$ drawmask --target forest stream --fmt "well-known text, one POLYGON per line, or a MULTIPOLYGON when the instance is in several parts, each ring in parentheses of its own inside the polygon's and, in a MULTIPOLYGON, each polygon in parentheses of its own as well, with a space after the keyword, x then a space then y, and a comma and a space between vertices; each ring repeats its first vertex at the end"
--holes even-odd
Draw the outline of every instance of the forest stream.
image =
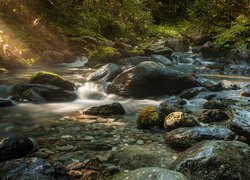
MULTIPOLYGON (((29 79, 32 75, 40 71, 46 71, 56 73, 76 84, 75 92, 77 95, 77 99, 70 102, 36 104, 28 102, 17 103, 13 107, 0 108, 0 137, 3 138, 12 135, 24 135, 35 139, 38 145, 33 153, 28 156, 48 159, 56 164, 66 168, 71 177, 78 178, 76 177, 93 176, 94 173, 99 179, 104 179, 111 176, 117 172, 144 167, 154 167, 169 168, 179 156, 180 151, 176 150, 165 144, 163 136, 165 130, 157 128, 150 129, 137 129, 136 122, 139 110, 149 106, 158 106, 165 101, 172 98, 177 98, 178 96, 170 96, 163 95, 147 97, 146 99, 124 97, 117 95, 107 93, 108 82, 101 82, 87 81, 87 77, 97 70, 86 66, 87 58, 78 58, 74 63, 61 64, 50 66, 35 66, 29 69, 12 71, 0 75, 1 82, 0 87, 0 92, 1 98, 8 98, 12 89, 14 84, 22 82, 29 79), (121 115, 102 116, 90 115, 84 115, 81 111, 89 107, 110 104, 114 102, 119 102, 124 108, 127 114, 121 115), (89 163, 96 168, 86 168, 83 164, 89 163)), ((228 67, 223 74, 215 71, 206 71, 206 66, 217 63, 211 60, 207 61, 189 51, 186 53, 177 53, 176 58, 173 58, 176 63, 169 68, 180 71, 185 74, 195 73, 197 77, 202 77, 215 83, 223 82, 225 88, 220 90, 210 91, 202 91, 190 99, 186 99, 183 108, 190 112, 196 118, 200 117, 203 112, 203 105, 209 101, 208 96, 215 97, 219 99, 231 99, 246 109, 248 109, 250 104, 250 97, 245 97, 241 96, 241 91, 250 91, 250 77, 243 73, 249 73, 250 66, 245 63, 243 71, 240 64, 236 67, 228 67), (238 88, 231 88, 234 86, 238 88)), ((224 127, 228 125, 224 122, 220 122, 215 126, 224 127)), ((201 123, 202 127, 214 126, 214 124, 209 125, 201 123)), ((249 117, 249 111, 245 111, 245 116, 249 117)))

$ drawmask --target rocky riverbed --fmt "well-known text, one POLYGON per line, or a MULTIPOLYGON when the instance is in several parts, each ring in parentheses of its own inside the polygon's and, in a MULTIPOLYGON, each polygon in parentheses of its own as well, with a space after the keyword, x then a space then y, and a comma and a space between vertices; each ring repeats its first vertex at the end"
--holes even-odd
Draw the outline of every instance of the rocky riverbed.
POLYGON ((212 60, 204 60, 199 54, 190 52, 186 53, 173 52, 171 56, 162 54, 154 54, 127 58, 105 64, 100 69, 87 67, 84 60, 69 64, 63 64, 51 67, 38 67, 24 71, 18 71, 1 74, 0 98, 0 135, 3 139, 0 144, 0 179, 12 179, 17 175, 22 179, 87 179, 99 180, 108 179, 149 179, 153 176, 159 179, 249 179, 250 145, 249 147, 250 127, 249 90, 250 86, 249 69, 249 64, 239 65, 231 64, 223 65, 216 63, 212 60))

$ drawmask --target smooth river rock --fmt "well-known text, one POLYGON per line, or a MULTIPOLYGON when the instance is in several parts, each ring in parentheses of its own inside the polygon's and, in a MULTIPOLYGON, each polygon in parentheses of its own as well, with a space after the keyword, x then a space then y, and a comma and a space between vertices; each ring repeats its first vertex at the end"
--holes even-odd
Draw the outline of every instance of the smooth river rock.
POLYGON ((176 161, 173 166, 173 170, 178 171, 186 175, 189 179, 198 180, 223 180, 221 179, 230 180, 245 180, 250 179, 250 146, 242 142, 236 141, 224 141, 220 140, 214 141, 203 141, 197 144, 183 152, 179 155, 176 161))
POLYGON ((165 139, 166 144, 167 144, 175 149, 180 150, 184 150, 203 140, 233 140, 236 138, 236 134, 232 131, 231 130, 226 128, 208 127, 194 127, 188 128, 190 127, 185 127, 183 128, 179 128, 172 131, 166 133, 164 137, 165 139))
POLYGON ((193 77, 184 75, 184 74, 178 71, 168 68, 161 63, 158 63, 150 61, 146 61, 134 67, 124 71, 113 80, 111 84, 108 88, 108 93, 118 94, 119 95, 128 97, 132 96, 136 97, 140 97, 160 95, 171 95, 182 91, 182 90, 196 86, 196 84, 193 77))

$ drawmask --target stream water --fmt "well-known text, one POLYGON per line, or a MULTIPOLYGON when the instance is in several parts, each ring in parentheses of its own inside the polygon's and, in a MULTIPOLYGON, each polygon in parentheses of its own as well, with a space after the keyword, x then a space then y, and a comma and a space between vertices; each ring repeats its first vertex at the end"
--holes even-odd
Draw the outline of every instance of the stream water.
MULTIPOLYGON (((0 75, 0 97, 4 98, 8 98, 11 89, 13 84, 27 80, 32 74, 42 70, 49 71, 60 75, 76 83, 77 87, 76 93, 78 94, 78 99, 72 102, 62 103, 52 103, 40 104, 22 103, 12 107, 4 108, 0 108, 0 137, 5 137, 7 134, 22 133, 18 131, 19 127, 26 127, 36 124, 45 124, 55 120, 64 115, 70 114, 91 106, 95 106, 110 103, 116 101, 120 102, 125 108, 127 113, 124 118, 133 119, 138 109, 148 105, 157 105, 167 98, 169 96, 151 97, 144 99, 125 98, 115 95, 106 93, 105 90, 107 84, 100 84, 92 82, 86 82, 86 77, 95 70, 85 66, 86 59, 82 58, 83 59, 77 59, 75 63, 67 64, 63 64, 47 67, 41 67, 41 66, 23 70, 11 71, 5 74, 0 75)), ((249 78, 243 79, 237 76, 222 76, 224 77, 210 75, 208 78, 218 81, 223 80, 229 80, 237 84, 241 87, 244 88, 250 85, 249 78)), ((204 93, 201 93, 194 98, 188 101, 187 108, 199 115, 201 108, 206 101, 203 97, 204 93)), ((172 68, 182 71, 185 73, 191 73, 197 66, 193 64, 194 59, 188 57, 186 63, 179 63, 172 68)), ((227 91, 215 92, 220 96, 224 98, 241 98, 240 95, 241 90, 229 90, 227 91)), ((209 62, 200 60, 204 66, 214 62, 209 62)), ((244 98, 247 102, 250 99, 244 98)))

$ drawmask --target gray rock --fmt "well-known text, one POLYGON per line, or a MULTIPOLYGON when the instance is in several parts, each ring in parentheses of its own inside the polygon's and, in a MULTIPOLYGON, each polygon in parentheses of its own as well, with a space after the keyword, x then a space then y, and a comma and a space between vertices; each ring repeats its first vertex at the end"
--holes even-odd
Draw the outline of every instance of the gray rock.
POLYGON ((83 114, 90 115, 122 115, 126 113, 123 107, 120 103, 115 102, 115 103, 103 105, 98 107, 91 107, 86 109, 82 111, 83 114))
POLYGON ((230 126, 232 130, 239 134, 245 136, 249 141, 250 137, 250 111, 245 109, 234 106, 232 107, 231 108, 231 112, 232 116, 230 122, 230 126))
POLYGON ((189 49, 189 43, 187 39, 179 39, 171 38, 173 39, 168 39, 165 43, 166 46, 174 50, 174 51, 181 52, 187 52, 189 49))
POLYGON ((13 88, 12 95, 12 99, 18 101, 22 101, 26 100, 30 101, 34 103, 55 102, 59 102, 72 101, 76 99, 78 97, 77 96, 73 91, 63 90, 62 88, 50 85, 34 84, 18 84, 13 88))
POLYGON ((63 168, 58 167, 51 163, 43 159, 37 158, 21 158, 23 159, 19 159, 2 162, 0 164, 0 178, 3 180, 15 179, 22 180, 34 180, 32 179, 41 180, 66 180, 70 178, 66 175, 66 173, 61 169, 63 168))
POLYGON ((250 90, 243 90, 240 95, 243 97, 250 97, 250 90))
POLYGON ((94 81, 107 82, 111 81, 121 72, 121 68, 115 64, 114 63, 111 63, 107 64, 103 66, 96 71, 91 74, 87 77, 87 81, 94 81))
POLYGON ((190 99, 194 97, 200 93, 201 92, 207 91, 206 90, 206 88, 202 87, 197 87, 190 89, 183 92, 181 94, 179 97, 185 99, 190 99))
POLYGON ((229 117, 225 111, 224 110, 216 109, 211 109, 209 110, 205 110, 199 118, 198 120, 201 122, 206 123, 208 123, 220 121, 227 120, 229 117))
POLYGON ((195 79, 198 85, 206 88, 209 90, 214 91, 222 91, 224 89, 222 83, 213 81, 214 80, 210 80, 206 78, 204 78, 199 77, 195 79))
POLYGON ((250 179, 250 146, 242 142, 236 141, 225 141, 219 140, 217 141, 204 141, 199 143, 180 154, 173 166, 173 169, 182 173, 186 175, 189 179, 212 180, 218 180, 225 179, 229 180, 242 179, 250 179))
POLYGON ((116 94, 123 96, 130 96, 141 97, 159 95, 169 95, 174 94, 180 92, 184 89, 194 87, 196 84, 191 76, 187 76, 182 73, 178 71, 173 70, 164 66, 163 64, 150 61, 146 61, 134 67, 123 72, 114 79, 111 84, 108 88, 108 92, 116 94))
POLYGON ((24 136, 11 136, 9 137, 4 139, 0 141, 0 162, 3 161, 15 158, 19 158, 25 156, 34 150, 36 144, 34 140, 24 136))
POLYGON ((184 150, 192 146, 198 142, 205 140, 231 140, 235 139, 236 135, 234 132, 229 129, 225 128, 204 127, 194 127, 188 128, 190 127, 186 127, 182 128, 179 128, 172 131, 166 133, 164 137, 165 139, 166 144, 167 144, 175 149, 180 150, 184 150))
POLYGON ((115 176, 112 180, 127 180, 125 179, 132 180, 187 180, 187 178, 181 173, 174 171, 166 169, 155 167, 145 167, 147 168, 142 168, 131 171, 130 171, 127 173, 120 173, 120 174, 115 176))

